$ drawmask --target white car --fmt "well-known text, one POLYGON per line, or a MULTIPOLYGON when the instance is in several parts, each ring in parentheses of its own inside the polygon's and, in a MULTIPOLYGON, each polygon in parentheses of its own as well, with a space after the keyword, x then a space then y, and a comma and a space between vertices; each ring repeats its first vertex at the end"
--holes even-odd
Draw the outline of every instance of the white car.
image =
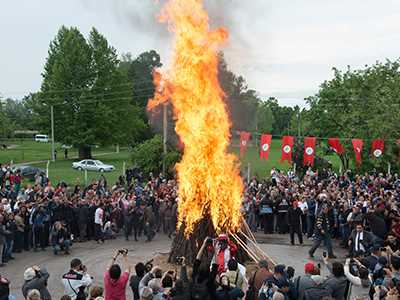
POLYGON ((73 169, 82 170, 95 171, 106 172, 110 172, 116 169, 113 165, 108 165, 98 160, 94 160, 88 159, 87 160, 83 160, 78 162, 74 162, 72 163, 72 167, 73 169))

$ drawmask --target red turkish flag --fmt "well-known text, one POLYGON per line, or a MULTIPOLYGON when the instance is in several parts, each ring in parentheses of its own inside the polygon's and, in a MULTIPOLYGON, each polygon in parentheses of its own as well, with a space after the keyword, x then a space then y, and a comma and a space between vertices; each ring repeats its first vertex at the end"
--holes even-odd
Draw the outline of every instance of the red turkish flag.
POLYGON ((316 138, 314 137, 305 137, 304 140, 304 145, 303 164, 304 166, 308 165, 313 166, 314 164, 315 148, 316 142, 316 138))
POLYGON ((243 156, 246 150, 247 144, 250 138, 250 134, 251 133, 242 131, 240 134, 240 156, 243 156))
POLYGON ((292 136, 283 136, 282 139, 282 153, 281 162, 285 161, 286 159, 290 164, 292 161, 292 150, 294 142, 294 137, 292 136))
POLYGON ((356 162, 359 164, 361 164, 361 156, 363 144, 363 141, 360 139, 352 139, 352 143, 356 158, 356 162))
POLYGON ((381 139, 377 139, 372 141, 372 153, 375 158, 378 158, 383 154, 384 150, 384 140, 381 139))
POLYGON ((269 155, 271 143, 272 135, 268 134, 263 134, 261 135, 260 150, 260 159, 261 161, 264 157, 267 161, 269 155))
POLYGON ((329 138, 328 141, 328 145, 339 155, 343 154, 344 150, 344 149, 341 143, 340 142, 339 138, 329 138))

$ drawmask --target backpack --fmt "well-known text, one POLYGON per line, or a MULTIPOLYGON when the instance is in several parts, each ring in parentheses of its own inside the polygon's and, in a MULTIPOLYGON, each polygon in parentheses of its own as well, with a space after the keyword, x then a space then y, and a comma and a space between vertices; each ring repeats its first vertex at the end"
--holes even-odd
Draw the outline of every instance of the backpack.
POLYGON ((324 298, 325 297, 331 297, 331 294, 328 289, 325 288, 321 286, 314 286, 316 287, 311 287, 304 290, 304 300, 319 300, 324 298))

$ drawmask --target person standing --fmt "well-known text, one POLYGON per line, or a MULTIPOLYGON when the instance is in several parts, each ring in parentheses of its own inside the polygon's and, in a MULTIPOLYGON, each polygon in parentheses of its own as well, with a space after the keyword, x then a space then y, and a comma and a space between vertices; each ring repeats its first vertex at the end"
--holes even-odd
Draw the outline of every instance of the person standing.
POLYGON ((121 252, 119 249, 113 258, 110 265, 107 270, 104 274, 105 299, 110 300, 126 300, 126 288, 129 278, 131 271, 131 267, 128 263, 127 255, 128 253, 127 251, 123 251, 122 255, 126 271, 121 272, 121 268, 116 262, 117 258, 121 252))
POLYGON ((287 195, 284 195, 284 196, 281 201, 277 204, 277 225, 279 234, 286 234, 288 231, 288 225, 287 227, 288 221, 287 221, 289 205, 287 199, 286 200, 287 195))
POLYGON ((104 219, 104 211, 103 209, 104 205, 101 201, 95 212, 94 224, 95 226, 95 239, 98 243, 102 242, 104 243, 103 233, 102 231, 104 219))
POLYGON ((294 236, 295 232, 298 236, 299 244, 303 244, 302 228, 301 223, 301 218, 303 214, 299 206, 298 208, 298 203, 297 201, 293 201, 291 206, 289 207, 288 212, 288 219, 290 235, 291 244, 293 245, 295 244, 294 240, 294 236))
POLYGON ((47 288, 47 282, 50 275, 49 274, 46 269, 42 268, 38 266, 33 266, 25 270, 24 275, 24 282, 22 288, 23 297, 27 297, 29 291, 35 289, 39 291, 42 300, 52 300, 51 296, 47 288))
POLYGON ((89 216, 89 207, 86 201, 86 199, 82 199, 78 207, 78 212, 77 210, 78 217, 79 237, 79 241, 81 242, 86 241, 89 216))
POLYGON ((314 258, 314 253, 320 245, 323 240, 325 245, 327 249, 329 258, 337 258, 333 253, 332 244, 330 234, 330 229, 328 216, 329 208, 325 202, 321 207, 321 211, 318 215, 316 219, 315 231, 314 232, 315 236, 313 244, 309 252, 310 257, 314 258))

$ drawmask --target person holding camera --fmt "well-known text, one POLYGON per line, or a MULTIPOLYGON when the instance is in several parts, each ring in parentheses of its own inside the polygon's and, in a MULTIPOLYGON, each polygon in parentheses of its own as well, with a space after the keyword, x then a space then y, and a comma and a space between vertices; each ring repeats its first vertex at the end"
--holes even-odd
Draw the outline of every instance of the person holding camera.
POLYGON ((67 256, 69 253, 69 249, 71 245, 71 236, 67 228, 60 222, 55 222, 50 234, 50 239, 53 250, 54 255, 57 255, 60 251, 64 251, 64 252, 67 256))
POLYGON ((86 299, 85 289, 91 285, 93 281, 91 276, 87 273, 87 269, 82 263, 80 259, 75 258, 71 261, 70 266, 70 271, 62 276, 62 281, 64 288, 64 294, 70 296, 72 300, 77 300, 86 299))
POLYGON ((116 253, 112 260, 110 265, 104 275, 105 299, 108 300, 126 300, 126 287, 129 280, 130 275, 131 271, 131 266, 129 265, 127 256, 129 251, 126 249, 119 249, 116 253), (124 272, 121 272, 121 267, 115 263, 120 254, 122 255, 124 264, 126 269, 124 272))
POLYGON ((46 269, 42 268, 38 266, 33 266, 25 270, 24 275, 24 282, 22 288, 22 293, 24 296, 26 298, 30 290, 39 290, 40 294, 42 300, 51 300, 51 296, 47 288, 47 281, 50 276, 46 269))
POLYGON ((370 289, 371 285, 371 281, 369 277, 369 272, 367 268, 363 265, 356 259, 351 259, 347 258, 344 267, 344 273, 347 278, 350 282, 349 293, 349 300, 358 299, 370 299, 369 294, 370 289))

